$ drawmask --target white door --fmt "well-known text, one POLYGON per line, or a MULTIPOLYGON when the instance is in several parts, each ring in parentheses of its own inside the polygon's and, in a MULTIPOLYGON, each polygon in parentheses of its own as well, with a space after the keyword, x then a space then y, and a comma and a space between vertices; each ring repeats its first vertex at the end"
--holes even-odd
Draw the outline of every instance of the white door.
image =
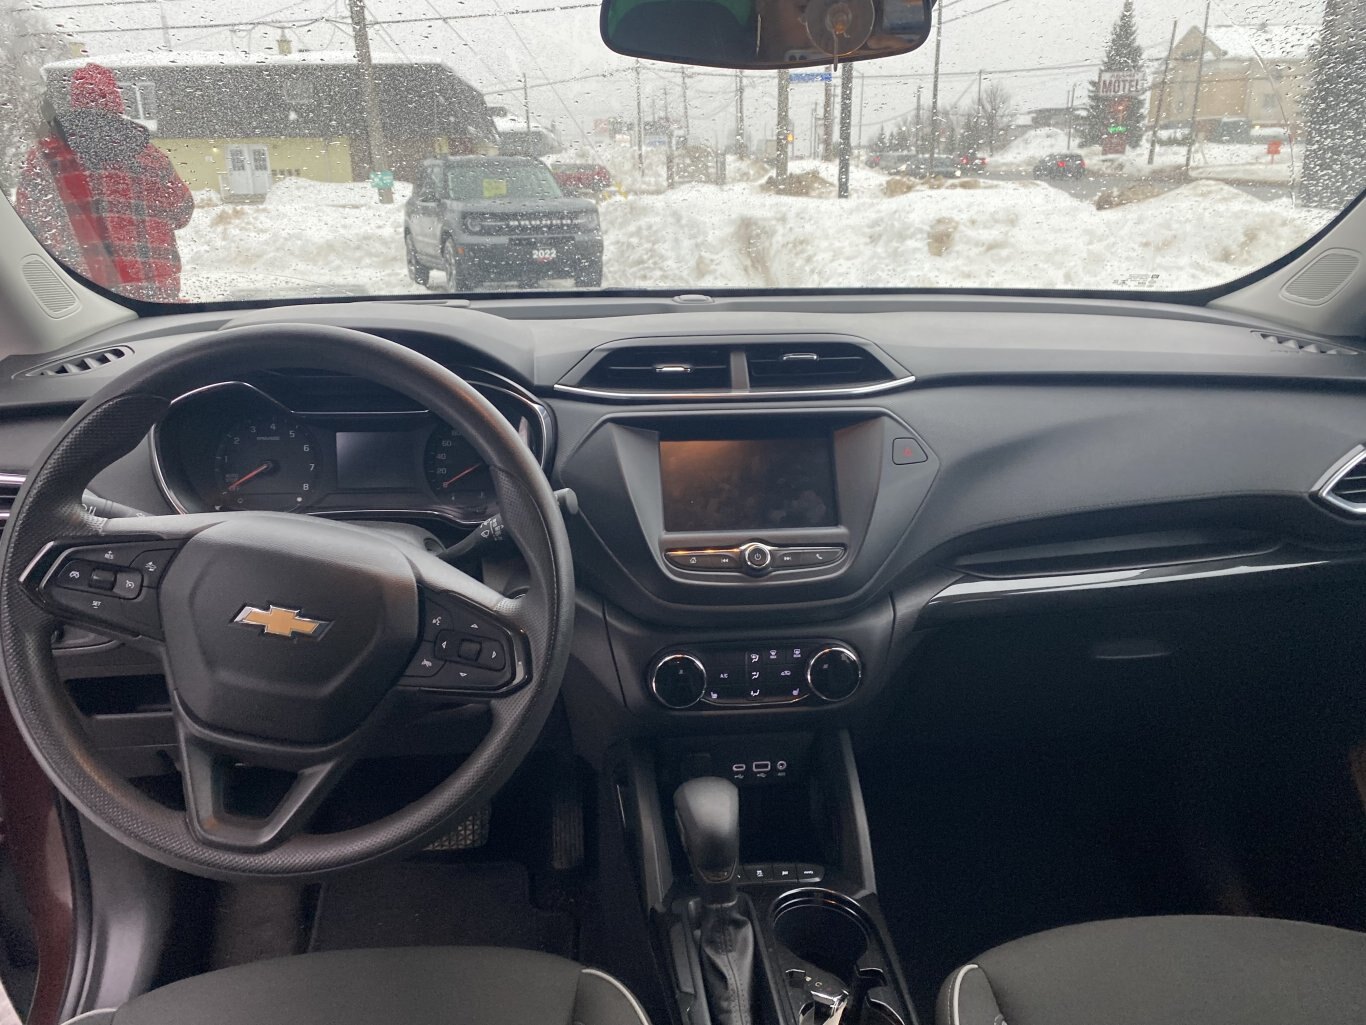
POLYGON ((228 185, 232 194, 238 196, 259 196, 268 193, 271 180, 268 150, 264 145, 238 145, 228 147, 228 185))

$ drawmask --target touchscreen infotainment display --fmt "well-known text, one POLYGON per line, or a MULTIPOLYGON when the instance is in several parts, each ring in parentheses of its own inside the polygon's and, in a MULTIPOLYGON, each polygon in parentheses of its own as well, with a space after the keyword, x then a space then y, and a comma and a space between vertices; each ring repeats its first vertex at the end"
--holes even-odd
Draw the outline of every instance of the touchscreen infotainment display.
POLYGON ((717 440, 660 440, 660 460, 665 530, 672 532, 824 527, 837 525, 831 439, 828 435, 767 439, 717 440))

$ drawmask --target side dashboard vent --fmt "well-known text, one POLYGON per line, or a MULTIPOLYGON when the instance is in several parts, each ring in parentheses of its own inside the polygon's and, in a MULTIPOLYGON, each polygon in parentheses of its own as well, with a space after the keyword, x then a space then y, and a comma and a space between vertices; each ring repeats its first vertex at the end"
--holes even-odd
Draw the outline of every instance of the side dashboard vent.
POLYGON ((0 473, 0 531, 3 531, 4 524, 9 518, 12 506, 18 493, 24 482, 25 478, 20 475, 5 473, 0 473))
POLYGON ((686 392, 729 389, 732 383, 729 351, 723 347, 701 346, 640 346, 611 350, 587 372, 579 383, 581 387, 618 392, 644 393, 657 392, 686 392))
POLYGON ((122 345, 79 354, 75 356, 43 364, 24 373, 23 377, 63 377, 72 376, 101 368, 132 354, 132 350, 122 345))
POLYGON ((867 350, 853 343, 841 342, 748 345, 745 352, 751 390, 852 389, 893 380, 893 373, 867 350))
POLYGON ((1320 499, 1338 509, 1359 516, 1366 516, 1366 449, 1358 449, 1330 472, 1326 479, 1315 491, 1320 499))
POLYGON ((1320 342, 1314 342, 1285 335, 1262 332, 1256 332, 1262 338, 1283 351, 1317 354, 1347 356, 1355 356, 1359 354, 1356 350, 1340 346, 1335 346, 1320 342))

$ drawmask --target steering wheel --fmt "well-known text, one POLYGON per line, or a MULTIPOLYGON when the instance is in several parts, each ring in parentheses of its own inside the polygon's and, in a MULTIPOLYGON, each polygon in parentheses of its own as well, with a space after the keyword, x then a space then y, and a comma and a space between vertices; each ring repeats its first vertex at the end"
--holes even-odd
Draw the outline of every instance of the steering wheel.
POLYGON ((0 682, 23 737, 51 781, 78 809, 114 837, 164 864, 213 877, 296 877, 355 866, 426 841, 488 799, 529 751, 554 702, 568 658, 574 587, 567 535, 549 483, 529 450, 501 414, 461 378, 429 359, 382 338, 332 326, 282 325, 224 330, 155 354, 123 374, 74 413, 34 466, 11 511, 0 560, 0 682), (407 395, 461 432, 489 466, 505 528, 528 565, 527 592, 510 599, 418 547, 356 526, 297 514, 247 511, 102 519, 81 506, 82 490, 96 472, 137 446, 180 394, 244 374, 320 365, 364 378, 407 395), (157 653, 165 667, 183 783, 184 811, 156 802, 110 768, 83 727, 56 671, 51 645, 54 628, 63 621, 86 626, 157 653), (406 690, 429 691, 488 707, 489 730, 472 755, 424 797, 371 824, 332 833, 306 833, 307 822, 406 690), (230 797, 230 773, 241 764, 284 772, 287 785, 274 809, 243 811, 230 797))

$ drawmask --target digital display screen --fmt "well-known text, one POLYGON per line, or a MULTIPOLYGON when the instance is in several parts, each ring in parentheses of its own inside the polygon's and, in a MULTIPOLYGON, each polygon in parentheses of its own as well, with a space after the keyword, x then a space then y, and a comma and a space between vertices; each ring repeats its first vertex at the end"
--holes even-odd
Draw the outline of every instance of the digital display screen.
POLYGON ((831 439, 828 435, 774 439, 660 441, 660 460, 665 530, 671 531, 705 531, 825 527, 837 525, 831 439))
POLYGON ((405 432, 368 431, 364 432, 337 432, 336 439, 338 487, 342 489, 407 490, 413 487, 415 457, 411 448, 412 434, 405 432))

